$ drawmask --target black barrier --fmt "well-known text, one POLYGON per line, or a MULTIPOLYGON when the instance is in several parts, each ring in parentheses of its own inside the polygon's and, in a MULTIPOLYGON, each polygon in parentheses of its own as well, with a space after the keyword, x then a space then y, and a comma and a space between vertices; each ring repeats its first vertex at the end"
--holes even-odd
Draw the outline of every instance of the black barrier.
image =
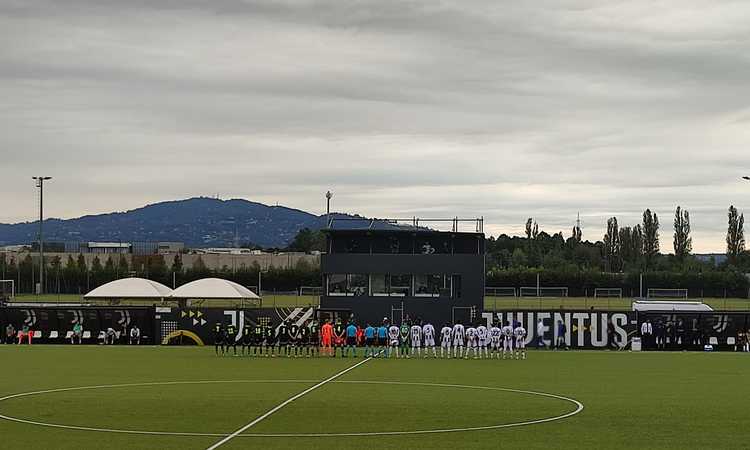
MULTIPOLYGON (((135 325, 139 328, 141 336, 140 344, 154 344, 154 307, 99 307, 95 308, 85 307, 59 307, 25 308, 6 307, 0 309, 0 330, 3 340, 6 341, 6 328, 10 323, 16 331, 22 330, 26 325, 32 333, 32 343, 53 344, 70 343, 74 325, 79 323, 82 328, 81 344, 93 344, 103 342, 102 335, 111 327, 115 333, 115 343, 126 343, 130 332, 135 325)), ((24 339, 23 343, 28 343, 28 339, 24 339)))
POLYGON ((157 341, 163 344, 179 344, 214 345, 213 327, 217 322, 224 326, 233 325, 236 331, 235 341, 240 342, 244 326, 258 324, 265 325, 271 322, 276 328, 285 320, 303 325, 315 318, 315 308, 255 308, 251 309, 213 308, 186 308, 156 307, 155 312, 155 326, 157 341))
MULTIPOLYGON (((584 349, 629 349, 634 337, 641 337, 644 350, 657 350, 656 335, 663 332, 664 350, 703 350, 707 345, 716 350, 734 350, 750 329, 750 313, 717 312, 695 313, 676 313, 670 312, 640 313, 625 311, 533 311, 483 312, 480 321, 488 323, 521 323, 527 331, 526 346, 560 347, 584 349), (651 336, 641 336, 641 325, 647 321, 651 321, 653 332, 651 336)), ((132 327, 137 325, 141 332, 141 344, 213 345, 213 329, 214 324, 233 325, 236 330, 235 341, 240 342, 244 325, 273 324, 276 328, 285 320, 303 326, 319 316, 316 308, 262 308, 244 309, 222 308, 122 307, 58 307, 26 308, 0 307, 0 329, 4 341, 6 325, 11 324, 18 331, 26 325, 34 333, 34 343, 69 343, 74 324, 79 323, 83 326, 83 343, 99 343, 103 332, 111 327, 117 334, 116 343, 125 343, 132 327)))
POLYGON ((560 347, 586 349, 630 349, 633 337, 642 338, 642 350, 703 350, 707 344, 714 350, 733 350, 750 328, 750 314, 725 312, 689 313, 660 312, 656 313, 641 313, 622 311, 592 311, 526 311, 486 312, 481 315, 486 322, 520 322, 528 332, 526 342, 528 346, 560 347), (649 336, 641 336, 641 325, 650 319, 654 333, 649 336), (655 332, 664 329, 664 345, 657 348, 655 332))

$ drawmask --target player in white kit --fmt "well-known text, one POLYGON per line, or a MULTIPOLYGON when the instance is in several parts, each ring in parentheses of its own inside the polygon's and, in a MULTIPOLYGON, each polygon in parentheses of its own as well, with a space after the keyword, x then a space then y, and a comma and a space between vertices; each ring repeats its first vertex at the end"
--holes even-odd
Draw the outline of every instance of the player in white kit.
POLYGON ((516 355, 517 360, 522 357, 522 359, 526 360, 526 354, 525 341, 527 333, 525 329, 519 321, 517 326, 514 330, 515 341, 516 355))
POLYGON ((466 329, 466 333, 467 347, 464 356, 465 359, 468 359, 468 355, 470 351, 473 352, 473 358, 477 360, 477 329, 472 326, 466 329))
POLYGON ((453 341, 453 358, 459 358, 462 356, 464 347, 465 329, 463 325, 458 321, 453 327, 452 333, 453 341))
POLYGON ((422 338, 422 326, 416 323, 410 328, 411 354, 413 356, 421 356, 422 338))
POLYGON ((390 358, 395 354, 398 359, 399 355, 399 328, 394 324, 389 327, 388 332, 388 339, 389 343, 388 356, 390 358))
POLYGON ((443 358, 447 355, 449 359, 451 352, 452 336, 452 329, 449 323, 446 323, 444 327, 441 330, 441 358, 443 358))
POLYGON ((513 328, 510 323, 511 322, 506 322, 506 325, 501 329, 503 338, 503 354, 502 359, 506 359, 506 354, 513 358, 513 328))
POLYGON ((501 347, 502 333, 500 326, 499 328, 499 323, 495 323, 490 330, 491 348, 492 355, 495 357, 500 358, 501 351, 501 347))
POLYGON ((477 328, 477 335, 479 358, 483 357, 488 358, 489 357, 488 352, 489 334, 488 330, 486 326, 481 323, 477 328))
POLYGON ((428 350, 431 349, 434 358, 437 358, 437 355, 435 347, 435 330, 432 324, 429 322, 423 325, 422 331, 424 343, 424 355, 426 359, 428 356, 428 350))

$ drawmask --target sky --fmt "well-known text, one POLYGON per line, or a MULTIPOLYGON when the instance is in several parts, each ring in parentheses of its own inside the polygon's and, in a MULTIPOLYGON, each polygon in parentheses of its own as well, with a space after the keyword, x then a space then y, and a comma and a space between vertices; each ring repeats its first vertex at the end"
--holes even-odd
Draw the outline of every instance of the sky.
POLYGON ((45 188, 45 215, 64 218, 130 209, 159 201, 213 195, 284 205, 320 214, 325 211, 324 192, 333 191, 332 209, 375 217, 484 217, 486 234, 522 234, 526 218, 534 216, 543 231, 569 233, 580 211, 585 240, 601 239, 610 216, 616 216, 621 226, 637 224, 645 207, 656 211, 662 223, 662 251, 671 251, 671 223, 677 204, 691 212, 694 252, 725 251, 726 209, 734 203, 741 211, 750 206, 750 183, 739 179, 750 172, 750 1, 498 1, 370 1, 68 0, 64 1, 0 0, 0 223, 35 220, 38 202, 31 175, 54 176, 45 188))

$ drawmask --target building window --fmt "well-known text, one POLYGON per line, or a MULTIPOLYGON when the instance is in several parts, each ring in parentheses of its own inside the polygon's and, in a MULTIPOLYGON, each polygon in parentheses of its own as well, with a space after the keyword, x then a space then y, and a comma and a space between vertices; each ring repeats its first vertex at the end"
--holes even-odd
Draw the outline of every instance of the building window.
POLYGON ((415 275, 415 297, 450 297, 450 289, 448 289, 449 280, 447 276, 436 274, 430 274, 426 275, 415 275))
POLYGON ((412 279, 411 275, 390 275, 389 278, 390 278, 389 295, 392 296, 397 296, 401 297, 405 296, 409 296, 411 292, 411 283, 412 279))
POLYGON ((370 276, 371 291, 373 296, 389 296, 388 281, 388 276, 385 274, 374 274, 370 276))
POLYGON ((368 276, 361 274, 329 274, 327 278, 328 280, 328 296, 361 296, 368 295, 369 289, 368 282, 369 284, 368 276))

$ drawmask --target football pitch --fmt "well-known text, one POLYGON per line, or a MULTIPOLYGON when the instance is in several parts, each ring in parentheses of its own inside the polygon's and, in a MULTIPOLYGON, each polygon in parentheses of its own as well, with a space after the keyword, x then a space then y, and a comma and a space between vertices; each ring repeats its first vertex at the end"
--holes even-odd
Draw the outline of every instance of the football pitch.
POLYGON ((530 351, 527 360, 482 360, 291 358, 216 357, 209 347, 31 346, 0 345, 0 416, 0 448, 116 448, 207 449, 229 437, 219 448, 392 449, 430 448, 445 449, 514 447, 535 449, 572 448, 748 448, 750 444, 749 410, 750 386, 750 355, 735 353, 640 353, 593 351, 530 351))

